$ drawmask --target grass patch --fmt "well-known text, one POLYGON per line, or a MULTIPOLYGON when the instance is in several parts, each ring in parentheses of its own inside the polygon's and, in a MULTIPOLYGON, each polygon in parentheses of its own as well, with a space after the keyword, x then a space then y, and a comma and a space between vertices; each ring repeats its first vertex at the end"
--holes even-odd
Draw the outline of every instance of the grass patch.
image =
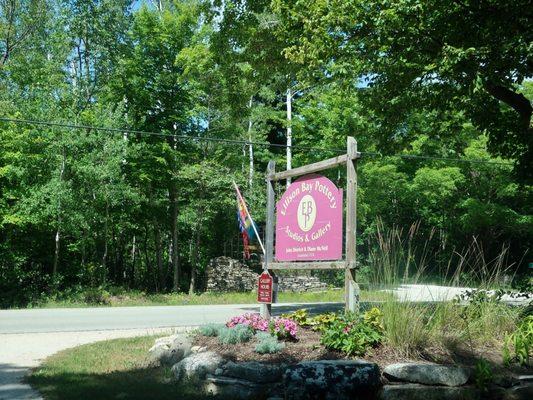
POLYGON ((386 343, 398 354, 405 357, 415 357, 422 353, 428 353, 436 349, 449 350, 458 344, 465 345, 472 350, 489 346, 498 349, 502 347, 504 337, 515 329, 519 318, 520 309, 507 306, 503 304, 490 302, 464 306, 451 302, 446 302, 429 305, 421 305, 391 301, 382 304, 386 343))
POLYGON ((41 393, 46 400, 113 399, 131 399, 135 400, 152 399, 200 399, 193 388, 172 382, 170 369, 149 367, 147 361, 148 350, 154 343, 154 335, 135 338, 119 339, 94 343, 62 351, 50 357, 27 378, 28 382, 41 393))
MULTIPOLYGON (((144 306, 158 306, 167 305, 171 306, 190 305, 229 304, 257 304, 257 296, 255 292, 249 292, 239 293, 235 292, 223 293, 208 292, 199 294, 190 295, 182 293, 156 294, 149 294, 139 291, 102 291, 99 296, 92 288, 89 293, 81 292, 69 294, 65 294, 60 297, 43 299, 30 306, 34 308, 72 308, 97 307, 144 306)), ((302 293, 284 292, 279 293, 278 302, 283 303, 291 302, 303 303, 326 302, 344 302, 344 291, 336 289, 330 289, 322 292, 306 292, 302 293)), ((381 301, 391 298, 391 294, 379 291, 368 291, 362 290, 361 295, 361 301, 381 301)))

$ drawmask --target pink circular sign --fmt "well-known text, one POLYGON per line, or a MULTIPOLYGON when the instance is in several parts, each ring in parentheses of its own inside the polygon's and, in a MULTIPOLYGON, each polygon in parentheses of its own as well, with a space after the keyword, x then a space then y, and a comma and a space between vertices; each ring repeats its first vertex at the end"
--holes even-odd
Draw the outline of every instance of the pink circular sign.
POLYGON ((275 258, 280 261, 327 260, 336 260, 342 257, 342 190, 338 189, 328 178, 318 175, 308 175, 298 179, 291 184, 277 203, 276 228, 275 258))

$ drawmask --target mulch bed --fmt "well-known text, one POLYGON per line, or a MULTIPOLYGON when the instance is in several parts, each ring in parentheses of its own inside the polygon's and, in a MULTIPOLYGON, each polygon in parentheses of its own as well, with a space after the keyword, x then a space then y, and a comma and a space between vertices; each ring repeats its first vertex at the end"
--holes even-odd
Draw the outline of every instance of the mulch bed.
POLYGON ((278 363, 295 364, 301 361, 341 359, 345 358, 341 353, 328 350, 323 347, 320 343, 320 333, 307 329, 298 329, 298 341, 285 341, 285 349, 276 354, 260 354, 254 351, 257 342, 255 338, 246 343, 242 343, 234 345, 228 344, 221 344, 217 337, 207 337, 200 335, 194 337, 193 345, 204 346, 210 351, 215 351, 225 358, 235 362, 254 361, 278 363))
POLYGON ((424 353, 415 354, 410 357, 403 355, 390 346, 382 345, 369 350, 364 357, 347 357, 342 353, 326 349, 320 342, 320 333, 309 329, 299 328, 297 341, 285 341, 285 348, 277 354, 260 354, 253 351, 257 343, 255 338, 246 343, 242 343, 235 345, 220 343, 217 337, 207 337, 197 334, 193 340, 193 345, 205 347, 210 351, 214 351, 231 361, 238 362, 255 361, 273 363, 295 364, 302 361, 348 359, 362 359, 378 364, 381 368, 390 364, 404 362, 432 362, 447 364, 473 366, 482 358, 489 362, 495 372, 511 372, 520 373, 531 372, 531 369, 515 366, 508 368, 503 366, 501 351, 490 346, 474 349, 470 348, 464 343, 456 347, 427 349, 424 353))

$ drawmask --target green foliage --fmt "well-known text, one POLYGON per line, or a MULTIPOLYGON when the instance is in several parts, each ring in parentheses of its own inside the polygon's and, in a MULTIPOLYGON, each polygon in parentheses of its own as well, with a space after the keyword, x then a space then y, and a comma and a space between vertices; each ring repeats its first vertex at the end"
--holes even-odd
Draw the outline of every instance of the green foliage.
POLYGON ((330 323, 327 327, 323 329, 321 337, 321 343, 328 348, 340 351, 350 356, 354 355, 363 356, 370 347, 377 346, 381 341, 383 337, 383 331, 381 328, 381 320, 382 316, 379 310, 372 310, 365 313, 363 317, 349 314, 342 316, 337 320, 330 323))
POLYGON ((339 314, 333 312, 329 313, 319 314, 313 317, 310 317, 306 309, 300 309, 292 313, 282 315, 283 318, 291 319, 299 325, 297 326, 305 327, 309 327, 316 331, 322 331, 327 328, 331 324, 339 319, 339 314))
POLYGON ((530 315, 524 318, 519 324, 516 330, 512 333, 506 336, 503 349, 503 356, 505 364, 509 364, 514 361, 515 361, 524 366, 530 366, 530 359, 532 355, 533 347, 533 316, 530 315))
POLYGON ((339 314, 331 312, 331 313, 320 314, 316 316, 311 319, 310 324, 311 325, 313 330, 320 331, 322 331, 328 327, 339 319, 339 314))
POLYGON ((476 362, 473 373, 473 379, 475 384, 478 388, 483 390, 487 390, 491 382, 493 381, 494 377, 491 367, 489 363, 486 359, 481 359, 476 362))
MULTIPOLYGON (((204 298, 174 296, 169 293, 201 291, 207 261, 222 254, 241 259, 232 180, 239 184, 258 227, 263 228, 265 197, 263 173, 269 160, 285 165, 287 126, 292 126, 294 167, 338 155, 350 134, 357 137, 359 149, 366 154, 358 166, 358 261, 365 280, 387 284, 455 276, 454 284, 461 284, 464 277, 480 282, 495 263, 523 275, 531 243, 533 191, 529 182, 518 177, 512 165, 528 166, 529 136, 522 128, 526 119, 510 98, 527 105, 532 99, 531 71, 526 67, 523 2, 495 1, 488 5, 412 1, 386 2, 382 0, 328 2, 230 0, 213 7, 202 1, 165 1, 161 10, 148 1, 134 8, 129 0, 99 1, 20 0, 0 11, 0 116, 115 128, 115 131, 0 122, 0 306, 83 304, 83 288, 120 286, 154 296, 137 302, 202 302, 204 298), (286 93, 292 92, 293 119, 287 122, 286 93), (154 134, 122 133, 122 127, 154 134), (275 145, 241 144, 243 140, 275 145), (445 161, 453 158, 474 163, 445 161)), ((343 168, 324 172, 342 188, 346 178, 343 168)), ((343 274, 327 272, 330 284, 342 285, 343 274)), ((328 294, 330 301, 340 301, 341 295, 328 294)), ((323 294, 304 294, 319 301, 323 294)), ((315 330, 326 326, 317 320, 315 330)))
POLYGON ((452 109, 456 113, 462 113, 481 130, 487 129, 494 152, 521 159, 522 171, 531 178, 531 171, 524 171, 531 161, 529 142, 531 115, 531 101, 520 93, 521 87, 533 75, 528 60, 529 51, 529 19, 523 12, 529 5, 527 0, 510 2, 502 0, 481 4, 475 1, 465 1, 458 4, 433 0, 427 1, 404 1, 368 0, 341 1, 333 3, 274 0, 273 7, 279 16, 282 36, 286 39, 284 52, 289 60, 301 65, 300 75, 309 80, 320 78, 340 82, 353 82, 354 75, 360 78, 360 84, 368 86, 365 101, 375 115, 383 121, 381 136, 384 143, 404 138, 406 120, 416 111, 436 112, 445 121, 443 114, 452 109), (317 70, 327 70, 327 74, 318 75, 317 70))
POLYGON ((219 332, 225 327, 223 324, 215 324, 211 323, 199 327, 198 329, 201 335, 210 337, 214 337, 219 336, 219 332))
POLYGON ((363 315, 363 322, 368 325, 372 327, 379 332, 384 332, 383 319, 383 311, 376 307, 374 307, 367 311, 363 315))
POLYGON ((83 300, 90 305, 106 305, 110 304, 110 293, 105 290, 101 288, 92 288, 85 291, 83 300))
POLYGON ((247 342, 253 337, 253 330, 247 326, 241 325, 237 325, 231 328, 226 327, 222 327, 218 332, 218 337, 220 342, 224 344, 235 344, 247 342))
POLYGON ((254 349, 255 352, 262 354, 272 354, 277 353, 284 349, 286 345, 282 342, 279 342, 276 336, 270 334, 265 332, 258 332, 255 336, 257 337, 258 341, 254 349))
POLYGON ((310 322, 307 310, 305 309, 300 309, 288 314, 282 314, 282 318, 286 318, 292 320, 298 324, 298 326, 305 327, 310 325, 310 322))
POLYGON ((172 376, 170 369, 162 367, 156 368, 146 363, 146 355, 149 349, 154 343, 155 336, 145 336, 132 338, 108 340, 79 346, 61 351, 46 359, 27 378, 29 383, 45 397, 52 400, 74 400, 88 397, 96 399, 121 397, 133 400, 141 400, 151 398, 156 398, 160 400, 172 400, 178 398, 184 400, 201 400, 203 396, 199 396, 197 388, 193 385, 184 383, 179 385, 168 384, 172 376), (135 372, 131 370, 135 365, 135 372))

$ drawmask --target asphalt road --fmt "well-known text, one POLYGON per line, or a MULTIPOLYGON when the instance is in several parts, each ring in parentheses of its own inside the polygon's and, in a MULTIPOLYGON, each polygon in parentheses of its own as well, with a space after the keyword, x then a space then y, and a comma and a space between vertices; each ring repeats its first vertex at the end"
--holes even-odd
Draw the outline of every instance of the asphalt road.
MULTIPOLYGON (((196 326, 211 322, 218 323, 226 322, 232 316, 246 312, 259 312, 259 305, 241 305, 162 306, 75 308, 53 309, 0 310, 0 334, 92 331, 157 328, 168 327, 185 327, 196 326)), ((305 307, 311 312, 323 312, 341 309, 342 303, 323 303, 315 304, 281 303, 273 306, 273 314, 279 314, 305 307)))
MULTIPOLYGON (((0 310, 0 400, 41 400, 41 396, 23 381, 23 377, 46 357, 64 349, 101 340, 142 335, 169 333, 212 322, 224 323, 232 316, 247 312, 259 312, 259 306, 249 305, 164 306, 130 307, 119 307, 51 309, 0 310)), ((274 304, 273 314, 277 315, 304 307, 313 313, 318 313, 342 309, 342 303, 301 304, 274 304)))

